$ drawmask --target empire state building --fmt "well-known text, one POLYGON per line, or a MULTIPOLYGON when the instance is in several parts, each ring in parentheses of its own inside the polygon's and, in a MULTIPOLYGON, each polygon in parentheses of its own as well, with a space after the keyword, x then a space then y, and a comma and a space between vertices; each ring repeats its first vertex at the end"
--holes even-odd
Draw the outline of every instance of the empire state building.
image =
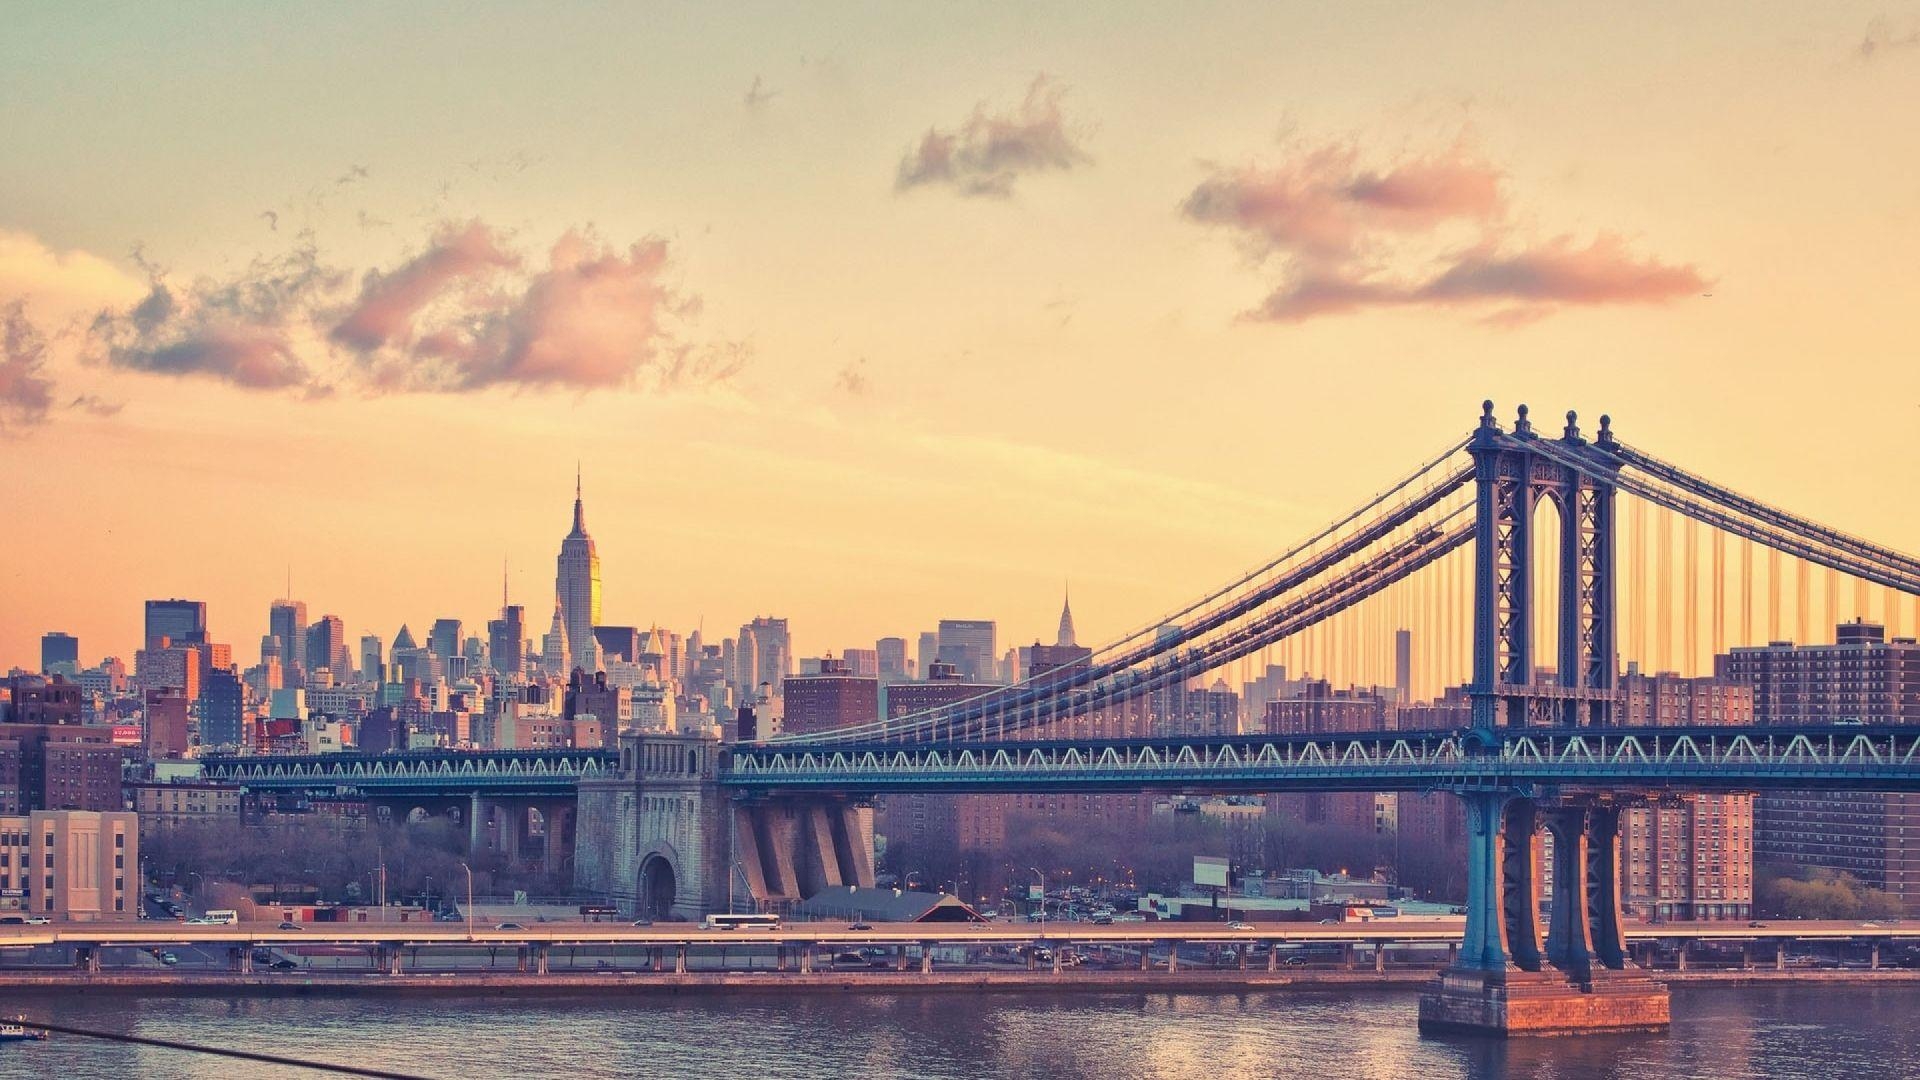
POLYGON ((556 594, 565 630, 568 668, 578 667, 592 673, 598 667, 597 644, 592 628, 601 620, 601 583, 600 562, 592 539, 585 530, 580 481, 577 474, 572 529, 563 541, 557 563, 556 594))

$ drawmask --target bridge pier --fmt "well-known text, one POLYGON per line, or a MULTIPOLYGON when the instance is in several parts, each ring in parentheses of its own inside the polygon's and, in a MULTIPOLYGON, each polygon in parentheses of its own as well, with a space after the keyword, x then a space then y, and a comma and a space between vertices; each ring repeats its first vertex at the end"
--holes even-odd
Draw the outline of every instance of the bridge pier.
POLYGON ((1467 792, 1469 828, 1469 900, 1464 941, 1454 960, 1421 997, 1420 1024, 1422 1031, 1509 1035, 1664 1029, 1670 1021, 1669 994, 1628 959, 1619 907, 1617 833, 1620 814, 1612 805, 1581 800, 1563 800, 1543 809, 1535 800, 1508 793, 1467 792), (1537 824, 1542 818, 1554 838, 1554 870, 1545 948, 1540 938, 1537 824))

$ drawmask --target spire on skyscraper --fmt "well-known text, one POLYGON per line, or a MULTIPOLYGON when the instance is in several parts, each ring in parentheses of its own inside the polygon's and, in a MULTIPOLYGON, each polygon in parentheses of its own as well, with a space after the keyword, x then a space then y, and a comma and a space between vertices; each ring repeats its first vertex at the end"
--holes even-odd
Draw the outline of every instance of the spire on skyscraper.
POLYGON ((1062 647, 1072 647, 1076 645, 1074 624, 1070 604, 1070 587, 1066 590, 1063 602, 1063 609, 1060 617, 1056 645, 1062 647))
POLYGON ((574 504, 573 521, 571 537, 582 537, 586 535, 584 523, 582 488, 580 468, 577 462, 576 473, 576 498, 574 504))

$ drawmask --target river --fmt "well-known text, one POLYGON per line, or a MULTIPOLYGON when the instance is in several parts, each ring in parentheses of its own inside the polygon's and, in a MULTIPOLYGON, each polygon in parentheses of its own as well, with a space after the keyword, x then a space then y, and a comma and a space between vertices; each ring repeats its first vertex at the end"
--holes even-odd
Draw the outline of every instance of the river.
MULTIPOLYGON (((1691 1078, 1707 1077, 1827 1080, 1858 1076, 1920 1076, 1920 987, 1806 986, 1776 988, 1680 988, 1675 993, 1669 1034, 1512 1040, 1422 1038, 1415 1030, 1416 997, 1409 993, 1061 994, 1023 992, 856 995, 835 993, 640 995, 621 998, 295 997, 0 996, 0 1014, 45 1017, 63 1025, 335 1061, 455 1080, 495 1077, 667 1077, 933 1078, 1026 1077, 1167 1080, 1306 1075, 1327 1080, 1405 1077, 1691 1078)), ((166 1080, 319 1076, 306 1070, 252 1065, 178 1051, 56 1034, 49 1042, 0 1045, 0 1076, 166 1080)))

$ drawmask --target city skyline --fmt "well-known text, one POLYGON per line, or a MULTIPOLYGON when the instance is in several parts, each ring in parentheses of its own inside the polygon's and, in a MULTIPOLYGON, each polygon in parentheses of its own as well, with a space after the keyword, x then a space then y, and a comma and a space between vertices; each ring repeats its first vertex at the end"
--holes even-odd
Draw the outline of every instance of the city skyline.
POLYGON ((0 655, 21 662, 48 628, 97 642, 133 640, 140 597, 191 596, 229 614, 263 608, 292 562, 297 591, 384 633, 445 606, 478 622, 506 554, 533 627, 544 627, 551 519, 539 504, 582 458, 597 491, 596 541, 653 571, 607 582, 605 607, 680 627, 767 610, 806 613, 807 633, 840 642, 982 608, 1044 637, 1055 582, 1075 578, 1088 640, 1101 640, 1262 558, 1451 435, 1479 396, 1612 412, 1630 437, 1768 499, 1909 548, 1920 525, 1910 500, 1884 499, 1920 404, 1920 367, 1897 332, 1915 284, 1905 175, 1920 142, 1868 119, 1920 90, 1907 16, 1876 5, 1780 6, 1630 17, 1595 26, 1489 8, 1351 20, 1295 6, 1137 17, 1101 35, 1072 12, 1040 23, 985 9, 950 39, 909 46, 877 20, 770 17, 746 39, 699 13, 658 21, 583 11, 547 26, 519 15, 314 27, 291 15, 133 11, 102 35, 69 11, 23 12, 0 54, 13 89, 0 137, 38 150, 0 167, 12 200, 0 224, 0 303, 11 316, 0 499, 35 511, 36 527, 12 532, 0 589, 0 655), (482 351, 489 366, 447 366, 419 351, 451 315, 533 328, 553 269, 592 265, 629 284, 619 318, 544 351, 482 351), (202 116, 201 95, 278 101, 269 126, 202 116), (466 58, 444 85, 381 59, 388 48, 466 58), (1030 141, 1011 165, 982 157, 985 134, 1001 121, 1030 141), (544 82, 479 62, 510 50, 571 77, 544 82), (275 296, 277 319, 235 315, 240 295, 275 296), (517 300, 510 310, 470 310, 467 289, 517 300), (1606 72, 1602 95, 1565 70, 1606 72), (1507 32, 1543 48, 1504 51, 1507 32))

